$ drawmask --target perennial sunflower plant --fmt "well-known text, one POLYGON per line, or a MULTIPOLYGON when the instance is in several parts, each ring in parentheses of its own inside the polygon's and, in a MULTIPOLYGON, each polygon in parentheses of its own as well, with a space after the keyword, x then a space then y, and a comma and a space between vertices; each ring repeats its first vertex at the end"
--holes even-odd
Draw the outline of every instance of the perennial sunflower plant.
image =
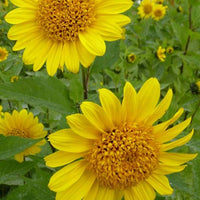
POLYGON ((162 4, 155 4, 153 8, 152 14, 152 18, 157 21, 158 21, 164 17, 166 13, 166 10, 167 6, 163 6, 162 4))
POLYGON ((138 8, 138 14, 139 14, 141 18, 148 18, 152 16, 153 9, 154 5, 154 1, 150 0, 143 0, 140 4, 140 6, 138 8))
POLYGON ((164 62, 166 57, 165 52, 166 51, 164 47, 163 49, 161 46, 159 46, 156 53, 157 56, 160 61, 164 62))
POLYGON ((131 0, 73 0, 59 0, 28 0, 24 1, 18 0, 12 0, 10 1, 18 7, 7 14, 5 18, 8 23, 13 24, 8 33, 8 39, 17 41, 13 48, 14 51, 25 49, 23 55, 23 60, 25 64, 33 64, 33 70, 37 71, 44 65, 45 61, 48 74, 53 76, 59 67, 63 70, 64 63, 69 71, 76 73, 78 72, 80 63, 85 67, 89 67, 94 60, 96 56, 103 56, 106 50, 106 46, 105 41, 113 41, 121 39, 124 37, 124 26, 130 22, 130 18, 122 14, 121 14, 129 9, 133 3, 131 0))
POLYGON ((2 134, 6 136, 16 136, 24 138, 39 139, 41 138, 41 141, 38 142, 32 146, 19 153, 15 155, 15 159, 19 162, 23 162, 24 161, 24 157, 29 155, 33 155, 40 152, 41 150, 40 146, 45 144, 45 139, 42 139, 46 136, 47 132, 44 129, 44 128, 43 124, 39 123, 38 118, 34 116, 32 112, 28 113, 26 109, 23 109, 19 112, 15 110, 14 110, 11 115, 9 112, 3 112, 2 116, 0 118, 0 134, 2 134))
POLYGON ((74 114, 66 117, 70 128, 57 131, 49 136, 49 140, 52 145, 59 150, 45 158, 47 167, 58 167, 66 165, 52 176, 49 183, 49 188, 56 192, 56 200, 121 200, 123 196, 125 200, 154 200, 156 195, 155 191, 162 195, 171 195, 173 191, 166 176, 168 174, 182 171, 186 166, 184 163, 195 158, 197 154, 167 152, 176 147, 181 146, 188 142, 191 138, 193 134, 193 129, 188 135, 176 140, 173 139, 178 135, 190 124, 191 117, 178 124, 173 126, 171 125, 179 119, 183 112, 182 108, 169 120, 156 124, 155 122, 162 118, 170 106, 173 94, 170 88, 165 97, 158 103, 160 96, 160 84, 156 78, 149 78, 137 93, 130 82, 125 83, 124 94, 122 104, 119 100, 112 92, 106 89, 100 89, 99 92, 101 106, 91 102, 86 101, 81 104, 82 114, 74 114))

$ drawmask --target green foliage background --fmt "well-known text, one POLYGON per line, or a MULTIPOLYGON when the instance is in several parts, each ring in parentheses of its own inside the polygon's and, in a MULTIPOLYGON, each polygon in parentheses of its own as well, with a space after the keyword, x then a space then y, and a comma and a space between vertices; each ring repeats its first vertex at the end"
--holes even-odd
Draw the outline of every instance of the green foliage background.
MULTIPOLYGON (((141 19, 137 14, 138 3, 136 1, 133 6, 127 13, 130 17, 132 21, 126 28, 126 39, 110 43, 107 43, 107 49, 106 54, 102 57, 97 57, 90 69, 88 100, 99 103, 97 89, 104 87, 110 89, 122 100, 123 89, 124 83, 128 80, 138 89, 150 77, 157 77, 161 84, 161 99, 166 93, 168 88, 172 88, 174 93, 173 99, 170 108, 166 114, 161 120, 169 119, 181 106, 185 111, 179 122, 192 115, 192 122, 189 128, 182 133, 180 137, 188 133, 194 127, 195 133, 191 141, 183 147, 174 149, 178 152, 183 152, 200 153, 200 91, 190 85, 200 79, 200 0, 176 0, 172 6, 170 1, 165 0, 163 4, 168 5, 167 14, 162 20, 158 21, 151 19, 141 19), (166 62, 161 62, 156 55, 156 51, 159 46, 165 47, 172 46, 175 52, 166 55, 166 62), (128 63, 126 57, 131 53, 136 53, 136 59, 134 63, 128 63), (179 6, 184 10, 180 12, 179 6)), ((81 70, 79 74, 58 71, 57 75, 53 77, 48 76, 44 67, 38 72, 32 72, 32 66, 24 65, 21 58, 22 52, 13 52, 12 49, 14 42, 7 39, 7 33, 10 26, 5 22, 4 17, 9 10, 14 9, 10 2, 6 8, 0 2, 0 46, 6 48, 9 52, 8 59, 0 63, 0 97, 2 106, 4 111, 20 110, 25 108, 37 115, 45 127, 49 134, 63 128, 67 127, 65 116, 80 111, 79 106, 83 100, 84 102, 81 70), (9 81, 13 75, 19 76, 19 80, 12 83, 9 81)), ((5 200, 12 200, 16 199, 21 200, 51 200, 55 199, 55 193, 49 190, 47 186, 50 176, 56 171, 45 166, 43 158, 54 151, 48 143, 43 147, 41 152, 37 155, 28 157, 26 162, 20 163, 16 162, 13 158, 14 155, 27 148, 38 141, 29 140, 21 138, 0 136, 0 199, 5 200)), ((196 159, 188 163, 188 167, 183 172, 175 174, 169 176, 170 182, 174 190, 173 195, 161 197, 158 194, 156 200, 200 200, 200 155, 196 159)))

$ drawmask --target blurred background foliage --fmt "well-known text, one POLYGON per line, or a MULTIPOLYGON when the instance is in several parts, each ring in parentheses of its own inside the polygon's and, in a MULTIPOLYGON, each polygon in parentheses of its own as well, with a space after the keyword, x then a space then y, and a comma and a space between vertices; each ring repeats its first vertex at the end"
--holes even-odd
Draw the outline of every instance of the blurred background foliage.
MULTIPOLYGON (((191 141, 183 147, 175 149, 179 152, 200 152, 200 89, 195 83, 200 80, 200 0, 164 0, 163 4, 167 6, 166 14, 163 19, 156 21, 151 18, 145 19, 141 19, 137 12, 139 2, 135 1, 134 5, 127 13, 132 21, 126 28, 125 39, 107 44, 107 49, 106 54, 102 57, 97 57, 95 61, 90 68, 88 75, 88 100, 99 103, 98 96, 98 89, 104 87, 110 89, 121 99, 123 94, 123 87, 126 81, 130 81, 137 90, 150 77, 157 77, 161 84, 161 98, 164 96, 169 88, 173 89, 174 94, 171 106, 161 121, 165 120, 172 116, 182 106, 185 111, 179 122, 192 115, 192 122, 189 128, 182 133, 181 137, 186 134, 194 127, 195 133, 191 141), (164 62, 159 61, 156 53, 159 46, 166 49, 171 46, 174 50, 166 53, 166 58, 164 62)), ((55 77, 48 77, 45 67, 37 72, 32 72, 32 66, 24 65, 22 61, 22 52, 13 52, 12 49, 14 42, 7 39, 7 34, 9 26, 4 19, 6 13, 14 7, 9 1, 8 6, 4 5, 2 0, 0 0, 0 47, 6 48, 9 53, 8 58, 4 61, 0 63, 0 97, 2 106, 4 111, 12 112, 13 109, 19 110, 25 108, 32 112, 44 125, 49 134, 63 128, 67 128, 66 119, 66 115, 78 112, 80 112, 79 106, 84 99, 84 91, 81 72, 77 74, 58 71, 55 77), (11 82, 13 76, 17 76, 17 78, 11 82)), ((54 169, 47 168, 42 158, 55 150, 47 143, 39 154, 26 158, 26 162, 18 163, 12 157, 21 150, 20 147, 27 148, 32 145, 35 141, 27 141, 22 138, 17 139, 12 136, 6 138, 2 136, 0 138, 0 199, 5 200, 28 200, 55 199, 55 194, 49 190, 47 186, 50 176, 54 173, 54 169)), ((174 190, 173 195, 161 197, 158 194, 156 200, 200 200, 200 154, 196 159, 188 163, 188 167, 182 173, 174 174, 169 176, 170 182, 174 190)))

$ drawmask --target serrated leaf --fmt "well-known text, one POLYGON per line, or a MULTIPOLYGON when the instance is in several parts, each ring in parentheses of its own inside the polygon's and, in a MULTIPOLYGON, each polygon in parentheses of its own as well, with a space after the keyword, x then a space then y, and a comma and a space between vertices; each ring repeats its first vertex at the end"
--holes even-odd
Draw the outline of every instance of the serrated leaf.
POLYGON ((26 78, 23 78, 13 83, 0 83, 0 98, 4 99, 22 101, 29 104, 38 106, 39 105, 64 114, 68 114, 72 112, 73 110, 73 104, 69 97, 69 93, 67 88, 66 87, 62 82, 55 78, 51 77, 43 78, 45 77, 30 77, 26 78))

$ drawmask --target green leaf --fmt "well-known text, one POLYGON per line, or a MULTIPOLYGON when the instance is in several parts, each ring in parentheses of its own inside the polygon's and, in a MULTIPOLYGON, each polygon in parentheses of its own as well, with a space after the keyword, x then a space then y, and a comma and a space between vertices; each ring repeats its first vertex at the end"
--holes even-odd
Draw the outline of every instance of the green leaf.
POLYGON ((4 99, 22 101, 29 104, 37 106, 39 105, 53 110, 64 114, 68 114, 72 112, 73 110, 73 104, 69 97, 69 93, 67 88, 66 87, 62 82, 55 78, 51 77, 43 78, 45 77, 31 77, 27 78, 23 78, 20 80, 13 83, 0 83, 0 98, 4 99))
POLYGON ((38 141, 42 139, 40 139, 34 140, 36 139, 23 138, 16 136, 8 136, 6 137, 0 134, 0 160, 4 160, 10 158, 26 149, 38 142, 38 141))
POLYGON ((14 160, 10 160, 8 161, 0 161, 0 184, 15 185, 21 185, 23 184, 23 180, 22 176, 32 169, 33 167, 33 162, 28 162, 18 163, 18 162, 14 160))

